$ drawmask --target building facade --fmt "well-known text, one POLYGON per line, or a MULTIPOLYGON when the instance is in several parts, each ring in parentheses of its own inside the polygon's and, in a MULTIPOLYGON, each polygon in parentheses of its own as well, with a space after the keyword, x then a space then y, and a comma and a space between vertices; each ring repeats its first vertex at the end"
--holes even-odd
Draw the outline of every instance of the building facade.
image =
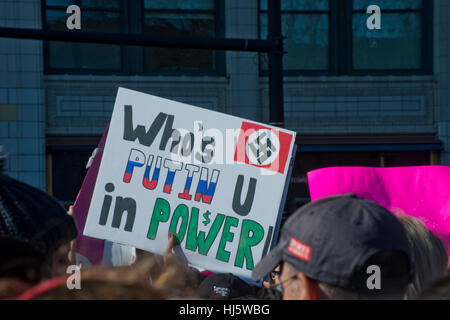
MULTIPOLYGON (((297 205, 308 198, 305 174, 308 170, 335 165, 396 166, 437 164, 450 165, 450 1, 444 0, 282 0, 282 18, 285 41, 284 73, 285 127, 297 132, 298 151, 290 188, 289 205, 297 205), (366 10, 371 4, 381 7, 381 29, 370 29, 366 22, 371 15, 366 10)), ((267 59, 265 54, 242 52, 223 52, 37 41, 0 38, 0 144, 8 151, 7 174, 13 177, 48 191, 64 202, 73 202, 84 177, 86 162, 108 124, 117 90, 120 86, 198 106, 263 122, 269 122, 267 59)), ((67 29, 67 7, 74 4, 81 8, 81 31, 144 33, 256 39, 267 37, 267 0, 194 0, 188 1, 166 0, 0 0, 0 27, 67 29)))

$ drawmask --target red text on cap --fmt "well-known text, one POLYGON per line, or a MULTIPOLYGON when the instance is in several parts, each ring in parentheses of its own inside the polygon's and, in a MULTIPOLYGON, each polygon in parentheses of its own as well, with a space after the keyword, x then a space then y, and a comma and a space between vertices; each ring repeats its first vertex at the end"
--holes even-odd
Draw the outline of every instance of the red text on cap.
POLYGON ((311 247, 305 244, 293 237, 291 237, 288 249, 288 252, 297 257, 303 260, 308 261, 310 260, 311 252, 311 247))

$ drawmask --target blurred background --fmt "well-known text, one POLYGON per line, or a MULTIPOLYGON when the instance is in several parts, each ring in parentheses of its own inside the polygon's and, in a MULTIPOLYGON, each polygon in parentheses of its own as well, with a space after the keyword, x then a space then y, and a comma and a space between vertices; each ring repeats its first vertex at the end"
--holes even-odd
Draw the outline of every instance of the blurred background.
MULTIPOLYGON (((298 148, 286 206, 288 212, 309 200, 306 173, 317 168, 333 166, 371 166, 375 167, 450 164, 450 38, 449 34, 450 0, 282 0, 282 30, 284 37, 284 106, 285 128, 296 131, 298 148), (369 16, 365 11, 370 4, 381 7, 381 30, 369 30, 365 24, 369 16)), ((74 201, 86 173, 86 163, 109 121, 114 103, 117 87, 121 86, 178 101, 267 123, 269 119, 268 76, 268 59, 266 54, 185 49, 173 49, 9 39, 0 38, 0 144, 9 155, 6 161, 6 174, 45 190, 66 204, 74 201)), ((8 1, 0 0, 0 27, 66 30, 67 7, 74 4, 81 8, 81 31, 94 32, 131 33, 227 38, 266 39, 268 34, 268 0, 21 0, 8 1)))

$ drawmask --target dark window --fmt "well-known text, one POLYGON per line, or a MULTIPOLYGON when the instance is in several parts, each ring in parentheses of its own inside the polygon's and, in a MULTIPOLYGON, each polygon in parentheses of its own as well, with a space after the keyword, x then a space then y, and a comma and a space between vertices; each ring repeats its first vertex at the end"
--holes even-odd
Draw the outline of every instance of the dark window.
POLYGON ((65 204, 73 204, 79 192, 87 172, 86 165, 94 150, 98 145, 101 137, 97 136, 46 136, 47 191, 65 204))
MULTIPOLYGON (((174 36, 189 36, 214 38, 216 33, 215 16, 216 14, 214 0, 203 0, 191 1, 173 0, 169 1, 161 0, 145 0, 144 5, 144 20, 143 29, 144 33, 174 36)), ((215 69, 215 59, 213 51, 204 50, 182 49, 173 49, 149 47, 144 49, 144 67, 146 71, 161 70, 177 71, 181 69, 190 70, 201 70, 207 71, 215 69)))
MULTIPOLYGON (((72 4, 79 5, 81 9, 81 32, 143 33, 172 36, 223 37, 223 0, 103 0, 43 0, 43 9, 44 27, 53 30, 66 30, 66 21, 69 16, 66 12, 67 7, 72 4)), ((152 47, 136 47, 109 45, 68 43, 60 42, 45 42, 45 73, 104 73, 127 74, 169 74, 173 73, 198 74, 222 74, 224 70, 224 54, 219 52, 204 50, 180 49, 172 49, 152 47)))
MULTIPOLYGON (((286 39, 284 44, 285 50, 289 53, 284 56, 284 68, 287 70, 329 70, 329 7, 328 0, 313 0, 303 1, 287 0, 282 2, 282 32, 286 39)), ((261 0, 260 29, 260 34, 262 39, 266 39, 268 34, 268 23, 267 0, 261 0)), ((262 66, 263 70, 267 70, 268 66, 267 60, 264 58, 262 66)))
POLYGON ((52 190, 49 190, 58 200, 64 203, 73 203, 75 200, 81 187, 87 172, 86 165, 96 146, 78 148, 74 147, 62 147, 54 148, 50 151, 51 161, 51 168, 49 168, 51 175, 51 182, 52 190))
MULTIPOLYGON (((286 38, 285 45, 284 68, 287 74, 324 74, 335 75, 358 74, 431 74, 433 50, 432 39, 433 13, 433 0, 341 0, 337 1, 323 0, 287 0, 282 2, 282 22, 283 34, 286 38), (367 12, 367 8, 374 4, 379 6, 381 10, 381 30, 368 30, 366 23, 367 19, 371 16, 367 12)), ((267 38, 267 0, 260 0, 260 35, 262 39, 267 38)), ((264 73, 267 69, 267 55, 261 53, 261 69, 264 73)))
POLYGON ((420 70, 422 66, 422 51, 421 49, 423 33, 423 6, 421 0, 392 0, 376 1, 382 10, 382 24, 380 30, 369 30, 366 26, 366 22, 368 15, 365 10, 374 1, 368 0, 354 0, 353 4, 352 21, 353 66, 354 70, 394 70, 398 69, 409 70, 420 70))
MULTIPOLYGON (((121 47, 116 45, 95 44, 83 43, 57 42, 45 42, 46 62, 46 70, 50 72, 58 70, 82 70, 86 71, 95 70, 111 70, 119 71, 122 69, 121 58, 121 47)), ((72 4, 80 6, 81 12, 81 31, 90 32, 108 32, 119 33, 123 31, 121 27, 121 21, 120 0, 80 0, 76 1, 60 0, 46 0, 44 16, 45 20, 44 27, 53 30, 67 30, 66 21, 70 15, 66 13, 67 7, 72 4)))

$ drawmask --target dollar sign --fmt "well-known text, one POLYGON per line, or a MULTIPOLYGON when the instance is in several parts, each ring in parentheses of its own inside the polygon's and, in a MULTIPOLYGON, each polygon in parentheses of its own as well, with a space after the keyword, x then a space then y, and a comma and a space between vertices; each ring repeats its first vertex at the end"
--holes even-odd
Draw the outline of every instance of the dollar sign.
POLYGON ((210 220, 209 215, 212 214, 208 211, 207 211, 203 214, 203 218, 205 219, 203 222, 203 223, 205 226, 209 224, 210 222, 210 220))

